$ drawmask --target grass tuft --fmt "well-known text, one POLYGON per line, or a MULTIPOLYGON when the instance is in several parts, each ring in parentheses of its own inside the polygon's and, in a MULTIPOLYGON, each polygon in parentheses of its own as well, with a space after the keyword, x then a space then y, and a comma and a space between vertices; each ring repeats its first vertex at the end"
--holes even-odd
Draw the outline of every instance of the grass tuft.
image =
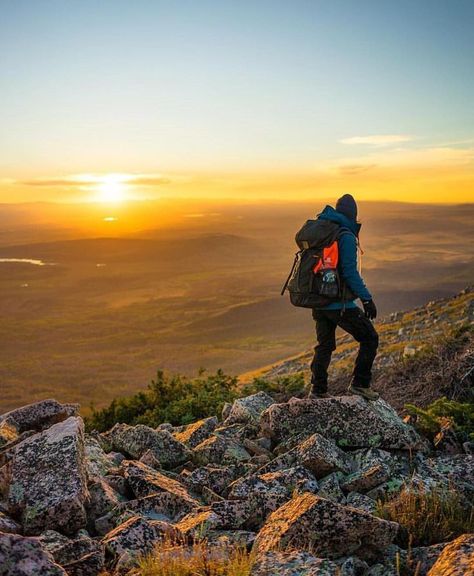
POLYGON ((451 540, 462 534, 474 532, 474 508, 465 505, 457 493, 437 489, 429 491, 417 489, 407 486, 393 499, 383 502, 379 501, 376 514, 381 518, 399 523, 407 531, 408 539, 413 546, 426 546, 451 540))

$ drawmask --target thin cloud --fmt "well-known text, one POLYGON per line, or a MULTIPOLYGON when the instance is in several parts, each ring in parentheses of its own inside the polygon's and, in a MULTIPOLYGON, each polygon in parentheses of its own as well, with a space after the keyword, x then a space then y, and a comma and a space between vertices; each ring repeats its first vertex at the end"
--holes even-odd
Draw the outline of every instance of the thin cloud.
POLYGON ((367 172, 377 166, 376 164, 356 164, 352 165, 344 165, 339 167, 338 170, 342 175, 347 176, 352 176, 367 172))
MULTIPOLYGON (((81 185, 94 185, 101 182, 110 175, 108 174, 78 174, 64 177, 41 178, 19 182, 24 185, 35 187, 67 187, 81 185)), ((159 174, 117 174, 117 179, 125 183, 140 186, 155 186, 168 184, 172 181, 159 174)))
POLYGON ((386 134, 382 135, 356 136, 342 139, 338 142, 348 145, 366 145, 378 147, 408 142, 415 140, 415 137, 407 134, 386 134))

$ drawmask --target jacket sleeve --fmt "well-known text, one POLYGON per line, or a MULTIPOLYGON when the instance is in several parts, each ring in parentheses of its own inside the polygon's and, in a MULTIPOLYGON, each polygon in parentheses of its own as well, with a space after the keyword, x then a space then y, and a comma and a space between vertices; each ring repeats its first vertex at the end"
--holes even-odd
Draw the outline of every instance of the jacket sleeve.
POLYGON ((341 234, 338 241, 339 249, 340 271, 343 278, 353 293, 359 298, 364 301, 372 299, 372 295, 367 288, 358 270, 357 263, 357 242, 355 237, 352 233, 341 234))

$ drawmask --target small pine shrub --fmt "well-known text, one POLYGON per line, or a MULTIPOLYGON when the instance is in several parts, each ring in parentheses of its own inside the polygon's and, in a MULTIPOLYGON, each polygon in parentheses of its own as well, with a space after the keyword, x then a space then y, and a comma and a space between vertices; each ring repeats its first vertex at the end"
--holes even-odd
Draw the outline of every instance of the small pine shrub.
POLYGON ((411 404, 406 404, 406 408, 408 412, 416 417, 416 428, 423 434, 432 439, 441 429, 448 422, 462 441, 474 440, 474 403, 469 402, 463 403, 443 397, 433 402, 424 409, 411 404))
POLYGON ((204 370, 200 371, 197 377, 189 378, 178 374, 168 375, 160 370, 146 391, 142 391, 132 396, 116 399, 106 408, 96 410, 92 407, 92 414, 85 418, 86 428, 90 430, 94 429, 100 432, 106 431, 117 423, 142 424, 155 427, 164 422, 168 422, 174 425, 187 424, 196 420, 220 413, 225 402, 231 402, 238 396, 237 389, 238 378, 224 374, 223 370, 219 370, 214 374, 206 375, 204 370))
POLYGON ((406 530, 410 544, 414 546, 426 546, 451 540, 462 534, 474 532, 474 508, 465 505, 458 494, 453 491, 434 490, 430 491, 417 489, 407 486, 393 499, 384 502, 378 501, 377 514, 381 518, 399 523, 406 530))
POLYGON ((263 391, 276 398, 277 401, 284 401, 293 396, 300 396, 304 391, 306 386, 303 372, 297 372, 297 373, 280 376, 270 380, 260 377, 254 378, 252 382, 244 386, 241 390, 241 395, 244 396, 263 391))

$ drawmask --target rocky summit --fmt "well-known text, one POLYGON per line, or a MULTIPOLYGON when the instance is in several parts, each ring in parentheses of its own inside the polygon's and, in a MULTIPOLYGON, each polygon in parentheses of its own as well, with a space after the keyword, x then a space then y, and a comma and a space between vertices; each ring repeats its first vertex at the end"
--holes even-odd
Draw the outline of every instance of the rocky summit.
POLYGON ((465 533, 449 541, 423 547, 408 547, 404 527, 378 513, 378 501, 408 489, 456 493, 463 507, 472 507, 474 491, 474 457, 469 453, 446 454, 438 451, 382 399, 372 403, 353 395, 320 399, 293 399, 279 404, 262 391, 225 406, 221 417, 215 416, 184 426, 161 425, 156 429, 142 425, 116 424, 109 432, 86 434, 77 406, 46 400, 0 415, 0 576, 97 576, 102 573, 137 575, 137 561, 164 540, 185 551, 197 540, 205 539, 216 551, 237 543, 253 552, 249 576, 395 576, 400 573, 400 557, 416 563, 418 576, 474 575, 474 535, 465 533))

